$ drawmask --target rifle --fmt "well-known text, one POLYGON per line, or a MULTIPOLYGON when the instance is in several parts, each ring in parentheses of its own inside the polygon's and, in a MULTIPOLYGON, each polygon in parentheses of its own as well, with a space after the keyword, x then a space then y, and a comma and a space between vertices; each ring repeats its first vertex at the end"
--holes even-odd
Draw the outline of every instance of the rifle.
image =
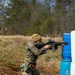
POLYGON ((51 48, 53 52, 56 52, 56 48, 57 50, 59 45, 60 46, 68 45, 68 42, 56 42, 52 40, 49 40, 49 41, 45 43, 41 43, 35 44, 35 47, 39 49, 40 49, 46 45, 51 45, 51 46, 50 50, 51 48))

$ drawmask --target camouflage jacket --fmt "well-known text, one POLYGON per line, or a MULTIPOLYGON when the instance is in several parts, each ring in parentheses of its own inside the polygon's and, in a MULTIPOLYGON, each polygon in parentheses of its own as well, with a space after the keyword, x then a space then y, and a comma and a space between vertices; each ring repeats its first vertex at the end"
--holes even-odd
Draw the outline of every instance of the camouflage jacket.
POLYGON ((29 63, 30 62, 34 62, 35 63, 39 55, 45 54, 46 53, 46 49, 45 48, 37 49, 34 44, 33 42, 28 42, 26 46, 25 56, 25 60, 24 61, 29 63))

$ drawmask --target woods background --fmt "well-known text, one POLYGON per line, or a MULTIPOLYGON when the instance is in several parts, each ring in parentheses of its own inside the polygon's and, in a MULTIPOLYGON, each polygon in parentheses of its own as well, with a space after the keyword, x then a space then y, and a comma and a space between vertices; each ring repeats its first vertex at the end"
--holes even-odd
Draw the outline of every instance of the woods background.
POLYGON ((64 32, 66 33, 70 32, 70 31, 75 29, 75 24, 74 26, 75 20, 74 22, 75 18, 75 0, 0 0, 0 31, 1 35, 30 35, 36 32, 37 33, 38 33, 44 36, 44 35, 48 35, 49 37, 49 35, 54 37, 57 36, 61 36, 64 32))

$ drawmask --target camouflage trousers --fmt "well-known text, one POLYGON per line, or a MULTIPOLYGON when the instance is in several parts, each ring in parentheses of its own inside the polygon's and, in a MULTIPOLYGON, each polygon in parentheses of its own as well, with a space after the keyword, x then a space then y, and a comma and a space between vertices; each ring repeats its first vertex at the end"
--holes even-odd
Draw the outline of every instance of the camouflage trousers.
POLYGON ((22 75, 43 75, 40 71, 35 68, 34 71, 33 71, 29 69, 28 68, 27 72, 22 72, 22 75))

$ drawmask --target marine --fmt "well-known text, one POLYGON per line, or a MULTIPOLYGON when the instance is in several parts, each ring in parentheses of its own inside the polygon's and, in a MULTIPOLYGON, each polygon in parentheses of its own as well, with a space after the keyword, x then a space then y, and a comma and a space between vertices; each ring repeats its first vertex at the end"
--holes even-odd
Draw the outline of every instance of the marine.
POLYGON ((24 62, 21 66, 21 69, 22 75, 44 75, 37 69, 36 68, 36 62, 38 58, 38 56, 45 54, 47 49, 48 49, 52 46, 48 45, 46 45, 42 48, 40 49, 36 48, 35 45, 37 43, 41 43, 42 41, 42 37, 38 34, 36 33, 32 35, 31 40, 33 41, 28 42, 26 46, 25 55, 24 62))

